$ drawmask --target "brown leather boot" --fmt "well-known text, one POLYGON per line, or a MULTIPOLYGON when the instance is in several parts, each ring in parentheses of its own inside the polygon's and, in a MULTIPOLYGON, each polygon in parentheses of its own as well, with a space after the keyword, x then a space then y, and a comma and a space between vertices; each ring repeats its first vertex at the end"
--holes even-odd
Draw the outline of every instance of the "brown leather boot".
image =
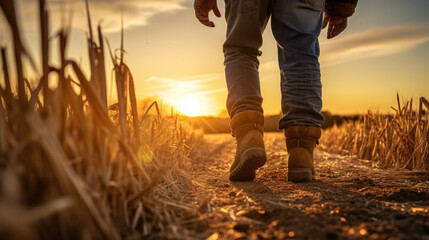
POLYGON ((291 126, 286 128, 285 132, 286 142, 287 149, 289 153, 288 166, 288 181, 298 182, 307 181, 313 180, 315 175, 313 159, 313 151, 318 142, 321 135, 321 129, 317 127, 305 126, 291 126))
POLYGON ((237 148, 236 151, 235 159, 230 169, 230 180, 235 181, 250 181, 254 179, 256 169, 262 167, 266 161, 266 156, 263 138, 264 120, 263 114, 257 111, 248 110, 239 113, 234 116, 231 121, 231 128, 236 139, 237 148))

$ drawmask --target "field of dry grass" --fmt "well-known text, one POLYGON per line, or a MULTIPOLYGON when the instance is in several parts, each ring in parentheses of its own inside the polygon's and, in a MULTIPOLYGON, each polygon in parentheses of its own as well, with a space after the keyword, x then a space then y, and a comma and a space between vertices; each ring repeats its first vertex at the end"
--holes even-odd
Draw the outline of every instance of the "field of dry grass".
POLYGON ((93 33, 88 8, 88 49, 90 72, 85 74, 80 65, 69 57, 67 50, 69 28, 61 29, 52 39, 48 27, 48 15, 44 0, 40 0, 41 67, 37 67, 22 42, 13 0, 1 0, 0 6, 13 36, 13 45, 1 49, 3 83, 0 89, 0 239, 117 239, 133 237, 174 238, 186 238, 194 236, 184 224, 191 224, 195 219, 186 168, 189 154, 200 135, 179 119, 177 115, 161 116, 156 101, 143 112, 139 112, 132 74, 124 61, 124 51, 122 46, 117 50, 119 57, 106 47, 101 28, 97 28, 97 34, 93 33), (109 106, 107 92, 105 57, 106 50, 110 52, 114 75, 117 101, 109 106), (56 51, 61 58, 61 66, 51 66, 49 57, 52 51, 56 51), (29 68, 41 74, 37 79, 28 79, 26 73, 29 68), (7 51, 13 51, 13 63, 7 61, 7 51), (48 48, 53 41, 59 41, 59 49, 48 48))
POLYGON ((362 159, 378 161, 387 166, 391 166, 413 170, 424 170, 429 171, 429 116, 428 112, 429 108, 429 102, 423 97, 419 99, 418 108, 413 109, 413 98, 401 105, 398 94, 397 96, 398 105, 397 108, 393 108, 395 112, 394 116, 380 114, 376 114, 370 111, 357 121, 351 121, 344 123, 340 126, 335 126, 324 131, 320 142, 322 147, 327 150, 356 157, 362 159))

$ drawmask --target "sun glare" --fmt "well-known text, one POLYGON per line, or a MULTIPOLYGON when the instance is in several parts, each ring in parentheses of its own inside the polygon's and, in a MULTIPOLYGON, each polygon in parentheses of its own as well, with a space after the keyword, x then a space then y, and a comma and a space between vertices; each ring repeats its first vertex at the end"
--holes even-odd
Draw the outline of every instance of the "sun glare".
POLYGON ((181 98, 181 99, 179 108, 181 113, 191 117, 201 115, 201 107, 200 102, 201 104, 201 100, 198 96, 194 95, 186 95, 181 98))

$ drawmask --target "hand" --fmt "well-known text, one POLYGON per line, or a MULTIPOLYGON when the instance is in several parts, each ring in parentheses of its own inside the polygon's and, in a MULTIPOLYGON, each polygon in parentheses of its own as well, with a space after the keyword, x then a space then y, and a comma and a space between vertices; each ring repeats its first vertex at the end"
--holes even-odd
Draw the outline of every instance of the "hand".
POLYGON ((216 0, 195 0, 194 3, 194 7, 196 18, 204 25, 208 27, 215 27, 215 26, 213 22, 209 20, 209 13, 212 9, 216 17, 221 17, 221 15, 219 9, 218 9, 216 0))
POLYGON ((323 29, 329 24, 327 35, 327 38, 330 39, 335 37, 345 30, 347 26, 347 18, 346 18, 331 16, 327 13, 325 12, 322 28, 323 29))

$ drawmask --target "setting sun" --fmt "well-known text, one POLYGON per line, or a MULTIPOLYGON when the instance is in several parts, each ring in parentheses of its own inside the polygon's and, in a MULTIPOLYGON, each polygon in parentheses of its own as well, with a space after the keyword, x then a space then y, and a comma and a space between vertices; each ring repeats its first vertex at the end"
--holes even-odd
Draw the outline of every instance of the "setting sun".
POLYGON ((201 107, 200 102, 201 104, 201 99, 195 95, 186 95, 181 98, 181 99, 179 107, 180 112, 181 112, 186 115, 191 117, 194 116, 201 115, 201 107))

